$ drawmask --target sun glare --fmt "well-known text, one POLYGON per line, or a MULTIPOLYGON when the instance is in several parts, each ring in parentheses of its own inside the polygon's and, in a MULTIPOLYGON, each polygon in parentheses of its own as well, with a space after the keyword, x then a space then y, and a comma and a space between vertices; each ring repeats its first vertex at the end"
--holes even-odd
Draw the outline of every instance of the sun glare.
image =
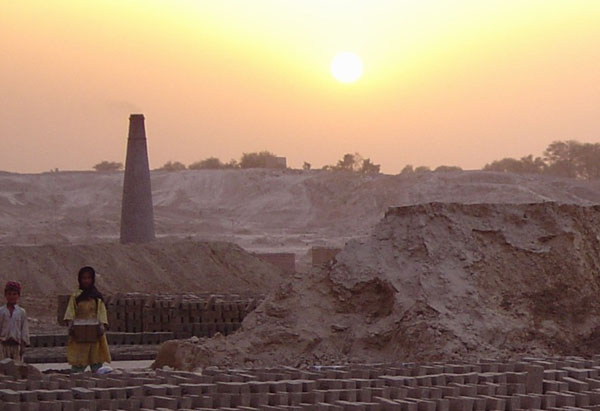
POLYGON ((361 77, 363 70, 363 65, 359 56, 350 52, 341 52, 334 56, 331 62, 330 69, 334 78, 343 83, 351 83, 356 81, 361 77))

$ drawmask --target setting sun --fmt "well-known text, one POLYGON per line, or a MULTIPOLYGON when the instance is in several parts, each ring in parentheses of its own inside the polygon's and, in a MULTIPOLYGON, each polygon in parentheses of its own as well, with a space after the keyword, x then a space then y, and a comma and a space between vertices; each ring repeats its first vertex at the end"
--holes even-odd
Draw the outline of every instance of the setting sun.
POLYGON ((353 83, 361 77, 363 70, 363 65, 359 56, 350 52, 344 52, 336 54, 332 60, 330 67, 333 77, 343 83, 353 83))

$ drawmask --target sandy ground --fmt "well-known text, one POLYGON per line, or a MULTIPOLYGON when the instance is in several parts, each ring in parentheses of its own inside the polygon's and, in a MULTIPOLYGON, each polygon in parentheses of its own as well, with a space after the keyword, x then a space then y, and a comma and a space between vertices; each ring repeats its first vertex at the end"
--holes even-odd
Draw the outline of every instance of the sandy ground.
MULTIPOLYGON (((145 360, 138 361, 114 361, 109 365, 114 369, 132 370, 139 369, 145 369, 149 368, 153 361, 145 360)), ((54 370, 65 370, 70 369, 69 363, 45 363, 43 364, 32 364, 41 371, 54 370)))

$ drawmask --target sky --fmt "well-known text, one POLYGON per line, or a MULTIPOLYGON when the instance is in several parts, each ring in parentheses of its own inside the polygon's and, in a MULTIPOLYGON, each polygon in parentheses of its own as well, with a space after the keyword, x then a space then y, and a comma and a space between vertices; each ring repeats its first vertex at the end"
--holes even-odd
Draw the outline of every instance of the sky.
POLYGON ((240 158, 243 153, 267 150, 287 159, 289 167, 300 168, 305 161, 316 168, 335 163, 345 154, 357 152, 381 166, 382 172, 396 174, 406 165, 421 166, 454 165, 473 170, 500 158, 542 154, 551 141, 572 139, 600 143, 600 1, 594 0, 372 0, 368 1, 334 0, 218 0, 0 0, 0 170, 31 173, 59 170, 89 170, 102 160, 124 162, 129 114, 144 113, 151 169, 173 160, 188 164, 213 156, 225 161, 240 158), (341 83, 331 75, 329 67, 334 55, 346 51, 357 54, 363 62, 363 76, 354 83, 341 83))

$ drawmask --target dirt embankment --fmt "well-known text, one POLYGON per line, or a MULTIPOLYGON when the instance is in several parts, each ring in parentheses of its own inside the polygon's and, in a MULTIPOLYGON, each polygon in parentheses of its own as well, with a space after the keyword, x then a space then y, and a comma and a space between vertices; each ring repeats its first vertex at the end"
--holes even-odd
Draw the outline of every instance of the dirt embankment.
POLYGON ((369 238, 349 242, 330 267, 283 283, 254 312, 247 316, 240 331, 228 337, 218 337, 195 344, 188 342, 168 343, 158 358, 158 364, 170 363, 184 369, 210 365, 288 364, 293 365, 347 361, 411 361, 517 357, 522 355, 587 354, 597 351, 600 320, 600 272, 600 206, 564 205, 548 202, 529 204, 473 204, 437 203, 391 208, 369 238))
POLYGON ((253 256, 234 244, 221 242, 204 242, 181 241, 172 243, 156 243, 140 245, 101 244, 85 245, 9 246, 0 247, 0 284, 12 278, 23 284, 22 304, 26 307, 29 315, 47 321, 55 315, 57 294, 72 293, 77 285, 77 272, 83 265, 92 265, 97 271, 97 285, 101 292, 108 294, 123 292, 168 293, 197 293, 210 292, 217 293, 266 294, 273 290, 285 275, 281 270, 253 256))

